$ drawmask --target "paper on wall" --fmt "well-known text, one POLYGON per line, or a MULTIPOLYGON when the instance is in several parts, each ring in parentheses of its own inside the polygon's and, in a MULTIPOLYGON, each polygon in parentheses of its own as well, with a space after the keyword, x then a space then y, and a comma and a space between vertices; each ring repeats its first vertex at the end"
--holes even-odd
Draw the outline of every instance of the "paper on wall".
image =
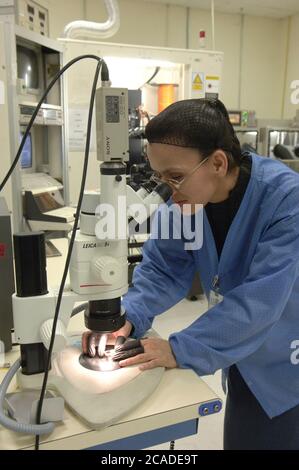
MULTIPOLYGON (((81 152, 85 150, 87 127, 89 108, 86 106, 81 106, 77 105, 69 108, 69 151, 81 152)), ((96 131, 95 115, 93 115, 91 135, 90 151, 95 151, 96 149, 95 137, 96 131)))

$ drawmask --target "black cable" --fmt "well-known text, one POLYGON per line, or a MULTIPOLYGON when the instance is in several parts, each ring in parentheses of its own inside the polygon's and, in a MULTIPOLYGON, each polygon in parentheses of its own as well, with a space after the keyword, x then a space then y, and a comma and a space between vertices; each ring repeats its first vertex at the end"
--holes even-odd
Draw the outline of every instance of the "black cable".
MULTIPOLYGON (((74 224, 71 235, 66 261, 62 278, 57 299, 50 343, 47 356, 46 367, 39 401, 37 409, 36 423, 40 424, 43 403, 47 384, 51 358, 55 339, 56 329, 62 298, 71 258, 72 251, 78 226, 81 207, 83 198, 88 166, 89 154, 91 135, 91 128, 94 104, 95 100, 96 90, 99 75, 103 61, 99 57, 93 56, 98 62, 94 78, 90 101, 87 129, 84 163, 79 198, 74 224)), ((39 436, 36 436, 35 443, 35 450, 39 450, 39 436)))
POLYGON ((151 82, 156 76, 160 70, 160 68, 161 67, 157 66, 153 74, 143 85, 138 88, 140 89, 144 87, 144 86, 151 83, 151 82))
POLYGON ((94 55, 82 55, 72 60, 65 65, 55 76, 41 98, 31 118, 24 134, 14 161, 11 166, 8 172, 4 178, 0 185, 0 192, 2 191, 15 168, 18 162, 21 155, 27 138, 30 132, 32 126, 40 108, 48 94, 62 74, 70 67, 75 63, 83 59, 88 59, 86 58, 94 59, 98 61, 102 59, 94 55))
POLYGON ((103 60, 102 64, 101 75, 101 81, 104 82, 109 82, 109 70, 107 65, 103 60))

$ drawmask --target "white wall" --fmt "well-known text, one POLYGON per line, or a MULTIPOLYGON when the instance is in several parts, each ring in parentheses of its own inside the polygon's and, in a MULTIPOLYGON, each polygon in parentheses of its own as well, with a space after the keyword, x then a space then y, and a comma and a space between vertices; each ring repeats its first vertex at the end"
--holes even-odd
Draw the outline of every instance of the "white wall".
MULTIPOLYGON (((121 43, 156 45, 165 46, 167 38, 166 26, 167 20, 167 6, 156 4, 154 5, 134 0, 119 0, 120 14, 120 28, 116 35, 108 39, 109 43, 110 41, 121 43)), ((86 19, 101 22, 106 20, 107 14, 104 6, 104 2, 99 2, 99 0, 86 0, 86 19)))
MULTIPOLYGON (((216 49, 224 52, 224 64, 222 98, 228 108, 242 107, 256 110, 259 118, 278 118, 282 116, 284 99, 285 60, 287 48, 287 20, 250 16, 244 16, 243 29, 240 15, 216 12, 215 22, 216 42, 216 49), (243 39, 243 48, 241 52, 241 34, 243 39)), ((154 4, 133 0, 119 0, 121 20, 121 25, 117 34, 108 41, 158 46, 198 48, 198 33, 201 28, 207 31, 207 49, 212 48, 210 11, 159 4, 154 4)), ((50 33, 52 37, 60 37, 66 23, 75 19, 86 19, 94 21, 105 21, 107 16, 103 1, 97 0, 48 0, 50 11, 50 33)), ((293 22, 289 56, 291 61, 295 60, 299 32, 298 31, 299 15, 293 22)), ((288 76, 296 75, 293 66, 289 66, 288 76)))
POLYGON ((244 23, 244 45, 242 53, 241 102, 241 107, 255 109, 259 118, 277 118, 281 117, 283 110, 284 80, 285 68, 285 59, 287 52, 287 20, 265 18, 250 16, 246 16, 244 23))
POLYGON ((49 12, 50 36, 55 39, 61 36, 65 26, 70 22, 75 20, 84 19, 85 12, 84 11, 84 0, 47 0, 49 12))
MULTIPOLYGON (((183 7, 144 3, 139 0, 119 0, 121 22, 119 32, 111 39, 107 39, 109 41, 132 44, 168 46, 186 48, 186 19, 187 9, 183 7)), ((50 35, 54 38, 60 37, 66 24, 71 21, 78 19, 85 19, 91 21, 102 22, 107 20, 107 14, 103 0, 67 0, 63 1, 57 0, 40 0, 48 3, 50 12, 50 35)))
POLYGON ((167 29, 166 40, 166 45, 176 48, 187 48, 187 9, 183 7, 172 6, 168 6, 166 22, 167 29))

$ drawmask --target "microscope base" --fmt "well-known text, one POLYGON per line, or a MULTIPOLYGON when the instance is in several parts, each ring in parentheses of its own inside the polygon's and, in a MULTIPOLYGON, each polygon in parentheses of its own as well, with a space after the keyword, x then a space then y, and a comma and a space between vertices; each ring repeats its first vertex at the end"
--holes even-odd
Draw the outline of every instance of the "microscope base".
MULTIPOLYGON (((75 346, 69 346, 54 357, 52 361, 52 368, 49 375, 47 388, 55 391, 64 398, 66 403, 71 409, 85 424, 93 429, 101 429, 112 424, 141 404, 155 389, 158 385, 164 372, 164 367, 141 372, 137 366, 130 367, 104 372, 89 370, 82 366, 79 361, 81 350, 75 346)), ((21 389, 40 388, 43 375, 28 376, 18 373, 18 382, 21 389)))

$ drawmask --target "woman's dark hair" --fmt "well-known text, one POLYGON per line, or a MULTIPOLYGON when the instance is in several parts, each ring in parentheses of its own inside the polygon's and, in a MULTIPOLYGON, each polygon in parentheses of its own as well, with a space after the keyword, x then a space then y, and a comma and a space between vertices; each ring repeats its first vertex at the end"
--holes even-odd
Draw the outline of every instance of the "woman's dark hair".
POLYGON ((157 143, 197 148, 204 158, 217 149, 221 149, 227 154, 229 163, 229 169, 240 165, 241 159, 241 150, 240 143, 230 122, 227 110, 224 105, 220 100, 201 99, 191 99, 176 102, 168 107, 148 122, 145 131, 145 135, 149 143, 157 143))

